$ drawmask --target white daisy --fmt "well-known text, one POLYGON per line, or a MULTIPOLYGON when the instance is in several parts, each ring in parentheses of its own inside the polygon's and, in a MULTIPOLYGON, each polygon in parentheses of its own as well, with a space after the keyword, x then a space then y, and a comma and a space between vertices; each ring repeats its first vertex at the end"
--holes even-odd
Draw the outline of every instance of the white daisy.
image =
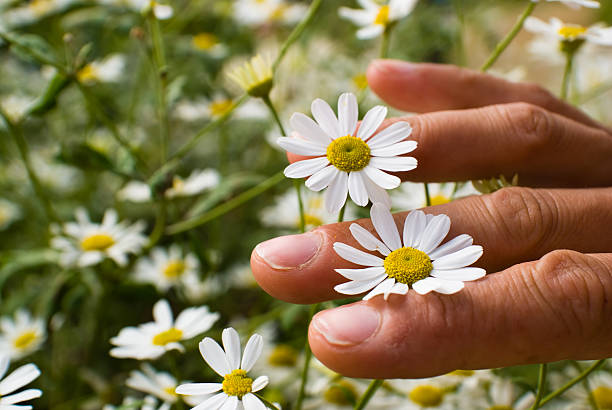
POLYGON ((27 2, 14 2, 22 6, 3 11, 2 21, 9 27, 17 27, 34 23, 41 19, 50 15, 59 13, 65 10, 76 2, 73 0, 34 0, 27 2))
MULTIPOLYGON (((222 95, 216 95, 210 100, 202 98, 194 101, 184 100, 177 103, 174 109, 174 115, 181 120, 189 122, 204 119, 210 119, 215 120, 220 118, 235 106, 233 100, 222 95)), ((249 100, 232 111, 232 119, 264 119, 268 117, 268 113, 267 109, 261 101, 255 100, 249 100)))
MULTIPOLYGON (((600 3, 596 0, 544 0, 548 2, 558 2, 564 4, 573 8, 577 9, 581 7, 592 8, 600 8, 600 3)), ((543 0, 530 0, 535 3, 542 2, 543 0)))
POLYGON ((500 377, 493 376, 489 382, 485 385, 472 386, 474 388, 463 389, 457 397, 458 408, 476 408, 518 410, 525 410, 530 409, 535 400, 535 396, 532 391, 521 394, 522 390, 509 379, 500 377))
POLYGON ((563 45, 569 43, 583 42, 586 41, 601 45, 612 46, 612 27, 603 27, 599 25, 595 25, 590 27, 586 27, 575 24, 568 24, 563 22, 557 18, 550 18, 549 22, 547 23, 535 17, 528 17, 523 27, 527 30, 540 35, 558 40, 563 45))
POLYGON ((15 405, 18 403, 37 398, 42 395, 42 391, 38 389, 27 389, 14 394, 10 394, 36 379, 41 373, 37 366, 33 364, 27 364, 22 366, 11 372, 8 376, 4 377, 8 369, 11 360, 6 356, 2 355, 0 358, 0 410, 12 410, 16 409, 25 410, 32 409, 31 405, 15 405))
POLYGON ((156 398, 152 396, 148 395, 143 399, 139 399, 132 397, 126 397, 121 404, 122 405, 116 406, 108 404, 103 406, 102 410, 124 410, 128 409, 133 410, 170 410, 171 406, 169 403, 163 402, 158 408, 158 402, 156 398))
POLYGON ((282 23, 287 24, 292 24, 297 22, 303 17, 306 7, 301 4, 294 4, 284 0, 236 0, 233 8, 234 18, 238 23, 251 26, 258 26, 266 24, 282 23))
POLYGON ((385 189, 397 188, 401 182, 399 178, 383 171, 408 171, 417 167, 417 160, 412 157, 400 156, 415 150, 417 146, 416 141, 404 141, 412 132, 411 126, 406 122, 397 122, 375 134, 387 115, 387 107, 377 106, 367 111, 357 131, 358 109, 356 97, 351 93, 344 93, 338 99, 338 118, 329 105, 321 99, 314 100, 310 109, 317 123, 304 114, 294 113, 290 121, 292 128, 302 138, 292 137, 282 137, 277 140, 278 144, 287 151, 297 154, 314 158, 298 161, 288 166, 283 173, 290 178, 308 178, 305 185, 314 192, 328 188, 325 194, 325 202, 328 212, 336 214, 346 202, 347 192, 357 205, 364 206, 370 201, 383 203, 390 207, 390 199, 385 189))
MULTIPOLYGON (((612 409, 612 375, 607 371, 603 370, 599 370, 590 375, 587 380, 587 385, 581 383, 568 390, 562 396, 570 401, 564 409, 567 410, 588 410, 594 408, 592 404, 596 404, 596 408, 603 410, 606 409, 612 409)), ((576 377, 579 373, 575 368, 568 366, 562 374, 557 373, 551 374, 551 383, 553 388, 557 389, 561 387, 571 378, 576 377)))
MULTIPOLYGON (((400 210, 409 210, 421 208, 427 206, 426 196, 424 186, 422 183, 403 182, 399 188, 391 193, 393 208, 400 210)), ((453 183, 428 183, 431 205, 439 205, 447 203, 459 198, 471 195, 477 195, 480 193, 473 188, 472 184, 468 183, 457 185, 453 183)))
POLYGON ((45 324, 42 318, 35 318, 31 316, 29 312, 24 309, 20 309, 15 312, 14 319, 7 317, 0 318, 0 351, 11 359, 16 360, 20 359, 30 354, 39 349, 46 339, 46 331, 45 324))
POLYGON ((12 94, 2 98, 0 104, 5 112, 11 120, 13 122, 19 122, 27 111, 34 101, 34 98, 29 97, 19 94, 12 94))
POLYGON ((342 7, 338 10, 340 16, 349 20, 355 24, 361 27, 356 34, 359 39, 370 39, 379 36, 384 32, 385 28, 410 14, 417 4, 418 0, 391 0, 386 4, 382 5, 372 0, 357 0, 363 9, 354 9, 342 7))
POLYGON ((256 55, 247 62, 235 67, 228 72, 228 77, 250 95, 254 97, 264 98, 268 96, 273 86, 273 75, 272 66, 268 59, 264 58, 260 55, 256 55))
MULTIPOLYGON (((455 390, 455 378, 444 375, 435 377, 418 379, 395 379, 386 381, 394 391, 404 393, 409 399, 402 408, 408 410, 418 410, 426 408, 430 409, 448 409, 453 408, 452 403, 456 396, 454 394, 455 390)), ((474 408, 470 406, 465 408, 474 408)))
POLYGON ((148 241, 142 233, 145 227, 145 223, 140 221, 130 225, 126 221, 118 222, 118 216, 115 210, 109 208, 105 213, 101 224, 91 222, 85 209, 79 208, 75 213, 77 221, 64 224, 62 233, 51 239, 51 246, 61 252, 60 263, 65 266, 75 265, 81 267, 98 264, 107 257, 115 261, 118 265, 123 266, 127 264, 128 260, 127 253, 137 254, 148 241))
POLYGON ((177 386, 176 393, 187 395, 197 395, 217 393, 209 399, 196 406, 192 410, 235 410, 244 408, 246 410, 258 410, 265 409, 265 406, 254 393, 258 392, 268 384, 268 376, 260 376, 254 380, 246 376, 261 354, 263 347, 263 341, 261 336, 257 334, 252 335, 248 341, 241 361, 240 341, 238 333, 232 328, 227 328, 222 332, 223 348, 211 338, 205 338, 200 342, 199 347, 202 356, 208 365, 223 378, 223 383, 190 383, 177 386))
MULTIPOLYGON (((218 186, 220 178, 219 173, 213 169, 205 169, 203 170, 195 169, 188 177, 184 179, 177 175, 173 176, 172 185, 165 191, 164 196, 169 199, 191 196, 199 194, 206 190, 218 186)), ((121 190, 116 193, 119 200, 134 202, 148 202, 152 200, 151 191, 149 185, 140 181, 129 181, 121 190)))
POLYGON ((117 358, 154 359, 159 357, 169 350, 178 350, 183 352, 184 348, 178 341, 190 339, 210 329, 220 316, 217 312, 212 314, 207 306, 191 307, 182 311, 174 321, 169 302, 162 299, 155 304, 153 310, 154 322, 149 322, 136 327, 127 327, 121 330, 117 336, 111 339, 111 344, 117 346, 110 350, 110 355, 117 358))
POLYGON ((220 58, 224 57, 227 53, 227 47, 221 43, 219 39, 214 33, 206 32, 200 32, 192 36, 191 40, 191 44, 193 48, 197 50, 215 58, 220 58))
POLYGON ((116 54, 105 57, 104 59, 91 62, 78 71, 77 76, 79 81, 85 84, 92 84, 100 82, 105 83, 112 82, 116 82, 120 80, 126 66, 125 56, 119 54, 116 54))
POLYGON ((427 215, 421 211, 412 211, 405 219, 402 240, 392 215, 385 205, 376 202, 371 208, 371 218, 375 229, 382 241, 358 224, 354 223, 349 228, 356 241, 367 250, 377 251, 383 255, 384 259, 339 242, 333 244, 335 252, 344 259, 367 268, 355 269, 335 269, 338 273, 350 280, 333 288, 340 293, 350 295, 360 294, 372 289, 363 299, 366 300, 383 293, 386 300, 391 293, 404 295, 411 288, 421 295, 434 291, 444 294, 453 294, 463 289, 465 281, 472 281, 483 277, 486 273, 484 269, 473 267, 466 267, 479 259, 483 252, 483 247, 473 244, 473 239, 468 235, 462 234, 440 246, 449 231, 451 222, 447 215, 427 215))
POLYGON ((2 198, 0 198, 0 231, 4 230, 9 227, 12 223, 21 218, 22 213, 19 207, 12 202, 2 198))
POLYGON ((157 247, 152 250, 150 257, 143 257, 139 259, 136 265, 134 275, 134 279, 139 282, 152 283, 161 292, 165 292, 174 286, 179 286, 183 288, 187 288, 199 282, 198 273, 200 265, 198 260, 194 254, 190 253, 184 254, 178 245, 174 244, 167 250, 157 247))
POLYGON ((137 12, 145 14, 147 13, 152 9, 154 16, 159 20, 165 20, 171 18, 173 15, 173 9, 170 5, 160 2, 152 0, 97 0, 102 4, 121 7, 125 7, 137 12))

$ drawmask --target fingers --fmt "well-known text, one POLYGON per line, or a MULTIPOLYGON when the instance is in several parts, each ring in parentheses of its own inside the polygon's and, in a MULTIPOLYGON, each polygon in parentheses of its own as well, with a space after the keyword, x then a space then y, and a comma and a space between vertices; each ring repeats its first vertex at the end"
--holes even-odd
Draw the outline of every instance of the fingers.
POLYGON ((612 302, 612 254, 597 254, 587 255, 565 250, 551 252, 538 261, 521 264, 466 285, 465 289, 454 295, 429 294, 421 296, 411 292, 406 296, 373 299, 318 313, 313 319, 309 331, 309 340, 313 353, 328 367, 346 376, 382 379, 397 378, 415 378, 439 375, 457 369, 497 368, 512 365, 556 361, 564 359, 596 359, 612 356, 612 302))
POLYGON ((526 83, 515 83, 490 75, 450 65, 409 63, 396 60, 374 60, 368 68, 367 77, 370 88, 383 100, 392 106, 404 111, 421 113, 426 112, 475 108, 490 105, 518 102, 526 102, 594 127, 602 127, 579 110, 571 105, 560 100, 538 85, 526 83))
MULTIPOLYGON (((612 248, 612 236, 609 231, 612 224, 612 188, 581 190, 536 190, 524 188, 501 189, 492 195, 475 196, 425 209, 426 213, 438 214, 443 213, 451 217, 452 225, 447 240, 465 232, 474 238, 474 243, 484 247, 484 254, 476 264, 490 272, 507 268, 519 262, 533 261, 555 249, 570 249, 589 253, 610 252, 612 248)), ((350 222, 322 226, 307 234, 276 238, 258 245, 252 253, 251 265, 255 278, 263 289, 276 298, 295 303, 312 303, 345 296, 336 293, 332 287, 347 280, 333 270, 358 267, 339 257, 332 247, 334 242, 342 242, 358 249, 363 249, 354 239, 349 230, 350 222)), ((402 229, 406 213, 395 214, 396 223, 402 229)), ((358 220, 358 224, 373 232, 370 220, 358 220)))

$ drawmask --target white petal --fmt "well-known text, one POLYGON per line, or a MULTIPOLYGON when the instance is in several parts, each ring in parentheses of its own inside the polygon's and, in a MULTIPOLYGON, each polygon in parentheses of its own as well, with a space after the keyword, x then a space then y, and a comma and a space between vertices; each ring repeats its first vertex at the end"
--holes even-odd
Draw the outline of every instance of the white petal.
POLYGON ((386 190, 380 187, 375 183, 367 176, 364 179, 364 183, 366 187, 367 192, 371 202, 376 203, 378 202, 383 204, 390 209, 391 205, 391 200, 386 190))
POLYGON ((209 398, 195 407, 190 410, 218 410, 230 397, 224 393, 219 393, 209 398))
POLYGON ((338 293, 350 295, 355 295, 363 293, 375 287, 388 276, 384 273, 370 280, 358 281, 351 281, 340 284, 335 286, 334 289, 338 293))
POLYGON ((161 327, 165 329, 170 329, 173 325, 173 315, 169 304, 164 298, 155 304, 153 310, 153 316, 156 323, 161 327))
POLYGON ((239 405, 239 400, 237 396, 230 396, 225 402, 221 408, 219 409, 222 410, 237 410, 239 405))
POLYGON ((371 149, 371 155, 379 157, 386 157, 402 155, 414 151, 417 147, 417 142, 412 140, 404 141, 398 143, 383 147, 371 149))
POLYGON ((353 236, 361 246, 368 250, 374 251, 375 250, 386 256, 390 254, 391 251, 385 244, 364 228, 357 224, 353 223, 349 228, 353 236))
POLYGON ((357 125, 358 115, 358 109, 357 100, 354 94, 350 93, 344 93, 340 95, 338 102, 338 120, 340 136, 353 135, 357 125))
POLYGON ((439 282, 434 290, 434 291, 438 293, 445 294, 453 294, 458 292, 464 288, 464 283, 461 281, 447 280, 435 278, 439 282))
POLYGON ((188 384, 183 384, 176 387, 175 391, 177 394, 190 395, 200 395, 211 394, 222 390, 222 383, 186 383, 188 384))
POLYGON ((359 269, 335 269, 335 271, 344 277, 350 280, 357 281, 365 281, 373 279, 385 273, 385 268, 381 266, 379 267, 374 267, 359 269))
POLYGON ((349 20, 355 24, 360 26, 369 25, 372 21, 372 13, 363 10, 347 8, 348 7, 339 7, 339 15, 344 18, 349 20))
POLYGON ((422 295, 426 294, 436 289, 438 285, 438 279, 430 277, 426 277, 428 278, 423 279, 412 284, 412 288, 418 293, 422 295))
POLYGON ((334 251, 341 257, 346 260, 362 266, 383 266, 384 260, 376 256, 356 249, 350 246, 339 242, 333 244, 334 251))
POLYGON ((369 165, 382 170, 391 171, 408 171, 412 170, 416 168, 418 163, 415 157, 409 157, 398 156, 394 157, 371 157, 369 165))
POLYGON ((400 185, 401 181, 398 177, 388 174, 376 168, 370 164, 365 167, 363 171, 370 179, 374 183, 382 188, 387 189, 392 189, 396 188, 400 185))
POLYGON ((240 368, 246 371, 250 371, 253 366, 258 359, 262 352, 263 348, 263 339, 261 335, 257 334, 253 334, 249 339, 245 348, 240 368))
POLYGON ((403 283, 397 282, 393 287, 390 292, 391 293, 393 293, 403 295, 407 294, 409 290, 409 286, 408 285, 403 283))
POLYGON ((473 238, 469 235, 465 234, 461 234, 445 243, 440 246, 432 251, 428 254, 431 259, 434 260, 439 258, 450 254, 467 247, 473 244, 473 238))
POLYGON ((348 192, 348 173, 340 171, 336 175, 325 192, 324 196, 324 200, 327 211, 331 214, 337 214, 345 204, 348 192))
POLYGON ((317 144, 309 141, 303 140, 297 138, 285 137, 281 137, 277 139, 277 144, 287 151, 295 154, 307 156, 311 156, 326 155, 326 147, 321 144, 317 144))
POLYGON ((298 132, 303 138, 327 146, 331 142, 331 138, 309 117, 301 113, 294 113, 290 120, 290 124, 294 131, 298 132))
POLYGON ((371 220, 378 234, 388 248, 393 251, 402 247, 402 244, 396 224, 388 208, 384 205, 376 202, 371 209, 371 220))
POLYGON ((400 121, 393 124, 373 136, 368 142, 369 147, 373 149, 385 147, 395 144, 409 137, 412 132, 412 128, 408 122, 400 121))
POLYGON ((363 180, 362 171, 358 171, 356 172, 350 172, 348 175, 348 191, 351 198, 353 202, 359 206, 366 206, 368 203, 368 197, 365 185, 363 180))
POLYGON ((266 410, 266 406, 253 394, 249 393, 242 397, 242 400, 245 410, 266 410))
POLYGON ((375 25, 371 25, 363 28, 357 31, 356 36, 358 39, 363 40, 371 39, 376 37, 382 34, 383 33, 384 29, 382 25, 377 24, 375 25))
POLYGON ((434 269, 454 269, 468 266, 478 260, 483 253, 483 249, 482 246, 477 245, 473 245, 458 251, 435 260, 433 264, 434 269))
POLYGON ((199 349, 202 356, 211 368, 218 374, 223 377, 231 372, 232 370, 227 362, 225 353, 221 347, 212 339, 206 336, 199 344, 199 349))
POLYGON ((365 300, 369 300, 376 296, 380 294, 384 294, 385 295, 384 299, 386 300, 388 296, 388 292, 392 289, 395 283, 395 279, 389 278, 382 282, 362 299, 365 300))
POLYGON ((361 123, 357 133, 357 137, 363 140, 367 140, 380 126, 384 120, 387 114, 387 108, 383 106, 375 106, 366 113, 361 123))
POLYGON ((252 385, 252 392, 256 392, 261 390, 267 386, 269 382, 269 378, 266 376, 259 376, 259 377, 255 379, 252 385))
POLYGON ((222 339, 227 361, 230 369, 238 369, 240 365, 241 348, 240 343, 240 339, 238 333, 235 329, 231 328, 225 328, 222 333, 222 339))
POLYGON ((320 157, 298 161, 286 167, 284 171, 285 176, 289 178, 302 178, 310 176, 318 172, 324 168, 329 164, 327 157, 323 156, 325 157, 320 157))
POLYGON ((4 409, 5 405, 9 405, 41 397, 42 395, 42 391, 38 389, 28 389, 12 395, 2 397, 0 400, 0 408, 4 409))
POLYGON ((320 191, 328 186, 332 182, 335 177, 340 171, 336 168, 331 165, 322 169, 307 179, 305 184, 307 188, 311 190, 316 192, 320 191))
POLYGON ((412 210, 408 215, 404 223, 403 236, 403 242, 405 247, 417 248, 423 233, 427 224, 426 216, 422 211, 416 210, 412 210))
POLYGON ((471 281, 479 279, 485 276, 487 272, 483 269, 474 267, 467 267, 465 268, 454 269, 446 270, 438 270, 434 269, 430 274, 433 278, 434 277, 447 280, 458 281, 471 281))
POLYGON ((443 214, 433 217, 428 223, 423 233, 419 244, 418 249, 427 254, 433 250, 444 240, 450 229, 451 222, 449 217, 443 214))
POLYGON ((3 354, 1 355, 0 356, 0 380, 2 380, 2 379, 6 373, 10 364, 10 359, 8 355, 3 354))
POLYGON ((8 375, 4 380, 0 381, 0 395, 3 396, 16 390, 26 385, 38 377, 41 373, 37 366, 33 364, 27 364, 18 368, 8 375))
POLYGON ((338 121, 333 111, 329 105, 324 101, 320 99, 315 99, 311 105, 311 111, 315 119, 323 131, 327 133, 327 135, 333 139, 335 139, 341 136, 339 132, 338 121))

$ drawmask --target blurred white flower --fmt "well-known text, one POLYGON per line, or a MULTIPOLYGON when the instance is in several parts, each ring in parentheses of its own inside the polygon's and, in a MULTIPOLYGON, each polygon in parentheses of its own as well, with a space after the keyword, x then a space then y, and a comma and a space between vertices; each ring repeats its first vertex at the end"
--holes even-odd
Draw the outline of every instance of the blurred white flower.
MULTIPOLYGON (((608 409, 612 408, 612 375, 609 371, 603 370, 598 370, 590 375, 587 380, 589 384, 580 383, 565 392, 562 397, 570 401, 564 406, 558 406, 565 410, 589 410, 595 407, 599 409, 608 409)), ((561 388, 565 383, 579 374, 578 370, 571 366, 567 366, 563 372, 554 373, 550 375, 550 381, 553 389, 561 388)))
POLYGON ((298 22, 304 14, 306 7, 301 4, 294 4, 284 0, 238 0, 233 3, 234 18, 237 23, 252 26, 257 26, 276 23, 291 24, 298 22))
MULTIPOLYGON (((203 98, 195 101, 185 100, 178 102, 174 109, 174 115, 184 121, 194 121, 202 119, 210 119, 215 120, 225 115, 228 111, 234 107, 234 101, 221 95, 217 95, 210 100, 203 98)), ((232 118, 237 119, 264 119, 268 117, 268 110, 261 101, 250 99, 233 110, 232 118)))
POLYGON ((116 82, 120 80, 125 68, 126 61, 125 56, 119 54, 116 54, 105 57, 104 59, 94 61, 86 65, 77 72, 77 77, 80 82, 86 84, 93 84, 99 82, 107 83, 110 82, 116 82))
POLYGON ((220 58, 224 57, 227 53, 227 47, 221 43, 219 39, 214 33, 206 32, 200 32, 192 36, 191 41, 192 46, 197 50, 205 53, 215 58, 220 58))
POLYGON ((118 7, 124 7, 140 13, 147 13, 152 10, 155 17, 159 20, 165 20, 170 18, 173 16, 174 10, 170 5, 152 0, 97 0, 102 4, 118 7))
POLYGON ((17 2, 23 5, 22 6, 3 11, 2 15, 3 21, 8 27, 17 27, 33 23, 47 16, 63 11, 73 4, 76 0, 32 0, 27 2, 17 2))
MULTIPOLYGON (((410 210, 422 208, 426 206, 426 198, 424 186, 422 183, 403 182, 397 190, 392 191, 391 195, 393 208, 399 210, 410 210)), ((456 187, 454 183, 429 183, 428 185, 432 206, 448 203, 456 199, 472 195, 479 195, 478 191, 474 189, 471 183, 463 183, 456 187)))
POLYGON ((140 360, 155 359, 159 357, 169 350, 178 350, 183 353, 184 348, 178 341, 190 339, 210 329, 220 316, 217 312, 212 314, 207 306, 191 307, 182 311, 174 321, 169 302, 163 299, 155 304, 153 310, 154 322, 149 322, 136 327, 127 327, 122 329, 117 336, 111 338, 111 344, 118 346, 111 349, 110 355, 119 358, 132 358, 140 360))
MULTIPOLYGON (((196 168, 185 180, 178 176, 173 176, 172 186, 165 191, 165 197, 169 199, 197 195, 208 189, 218 186, 220 178, 218 172, 213 169, 196 170, 196 168)), ((148 184, 140 181, 129 181, 121 190, 117 192, 117 199, 124 201, 137 202, 148 202, 152 200, 150 188, 148 184)))
POLYGON ((228 72, 227 76, 251 96, 263 98, 268 96, 273 86, 273 74, 272 67, 269 61, 260 55, 256 55, 247 62, 235 67, 228 72))
POLYGON ((3 110, 8 116, 12 122, 19 122, 22 118, 25 113, 34 100, 34 98, 29 97, 19 94, 12 94, 1 98, 0 104, 3 110))
MULTIPOLYGON (((544 0, 547 2, 558 2, 564 4, 573 8, 577 9, 581 7, 592 8, 600 8, 600 3, 596 0, 544 0)), ((544 1, 542 0, 530 0, 536 3, 544 1)))
MULTIPOLYGON (((394 390, 405 394, 409 400, 401 408, 406 410, 437 409, 449 409, 454 408, 453 404, 456 397, 454 393, 455 389, 455 382, 453 378, 444 375, 442 376, 419 379, 395 379, 386 381, 393 387, 394 390)), ((471 405, 467 407, 457 407, 460 408, 476 408, 471 405)))
POLYGON ((580 25, 564 23, 559 18, 550 18, 548 23, 541 20, 535 17, 528 17, 524 25, 525 29, 531 32, 550 38, 558 40, 561 44, 569 42, 586 41, 601 45, 612 46, 612 27, 604 27, 597 25, 586 27, 580 25))
POLYGON ((34 317, 25 309, 18 309, 14 315, 14 319, 7 317, 0 318, 0 350, 1 354, 6 355, 12 360, 18 360, 34 352, 40 348, 46 339, 46 331, 45 324, 42 318, 34 317))
POLYGON ((61 252, 60 263, 64 266, 75 265, 81 267, 99 264, 105 257, 113 260, 120 266, 125 266, 128 261, 127 255, 139 253, 148 240, 142 233, 145 228, 144 222, 140 221, 130 225, 126 221, 119 222, 117 212, 112 209, 106 210, 101 224, 91 222, 86 210, 82 208, 78 208, 75 213, 77 222, 64 223, 62 231, 52 238, 51 247, 61 252))
POLYGON ((12 393, 36 379, 41 373, 37 366, 33 364, 27 364, 18 368, 5 377, 7 371, 11 360, 6 356, 2 354, 0 357, 0 409, 4 410, 21 409, 27 410, 32 408, 32 406, 22 405, 16 405, 19 403, 40 397, 42 395, 42 391, 38 389, 26 389, 14 394, 12 393))
POLYGON ((356 34, 359 39, 370 39, 381 35, 388 26, 409 15, 417 4, 418 0, 391 0, 386 4, 382 5, 372 0, 357 0, 363 9, 354 9, 343 7, 339 9, 340 16, 349 20, 360 27, 356 34))
POLYGON ((587 47, 585 45, 585 49, 576 65, 576 71, 575 75, 577 88, 582 93, 587 93, 593 91, 599 87, 608 85, 612 83, 612 76, 609 74, 612 73, 612 57, 609 53, 603 52, 602 47, 595 46, 587 47))
POLYGON ((158 402, 156 398, 152 396, 148 395, 143 399, 139 399, 132 397, 126 397, 121 404, 122 405, 116 406, 108 404, 103 406, 102 410, 124 410, 128 409, 133 410, 170 410, 171 406, 169 403, 163 402, 158 408, 158 402))
POLYGON ((495 376, 488 382, 488 387, 481 385, 466 390, 462 390, 457 396, 457 402, 460 408, 476 408, 499 409, 524 410, 530 409, 535 400, 535 396, 532 391, 521 394, 521 389, 513 383, 510 379, 495 376))
POLYGON ((135 267, 134 275, 134 279, 139 282, 152 283, 161 292, 167 292, 171 287, 176 286, 186 289, 191 286, 195 286, 199 282, 198 271, 200 266, 197 258, 191 253, 184 254, 180 247, 176 244, 172 244, 168 250, 158 247, 153 249, 149 257, 144 256, 139 259, 135 267))
POLYGON ((12 223, 18 220, 22 217, 22 213, 19 207, 15 204, 10 201, 0 197, 0 231, 7 229, 12 223))

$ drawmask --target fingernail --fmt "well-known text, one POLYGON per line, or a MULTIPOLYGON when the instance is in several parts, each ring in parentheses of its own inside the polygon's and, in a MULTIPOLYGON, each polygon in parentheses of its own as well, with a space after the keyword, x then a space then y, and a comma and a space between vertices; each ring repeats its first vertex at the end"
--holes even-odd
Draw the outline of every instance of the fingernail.
POLYGON ((363 342, 374 334, 380 326, 380 315, 377 310, 366 305, 353 305, 351 306, 338 308, 322 312, 316 315, 313 319, 312 324, 315 330, 319 332, 329 343, 342 346, 349 346, 358 344, 363 342))
POLYGON ((318 252, 321 246, 322 240, 321 234, 317 232, 309 232, 303 234, 286 236, 275 238, 259 244, 255 249, 257 255, 272 268, 283 270, 294 269, 308 263, 318 252))

